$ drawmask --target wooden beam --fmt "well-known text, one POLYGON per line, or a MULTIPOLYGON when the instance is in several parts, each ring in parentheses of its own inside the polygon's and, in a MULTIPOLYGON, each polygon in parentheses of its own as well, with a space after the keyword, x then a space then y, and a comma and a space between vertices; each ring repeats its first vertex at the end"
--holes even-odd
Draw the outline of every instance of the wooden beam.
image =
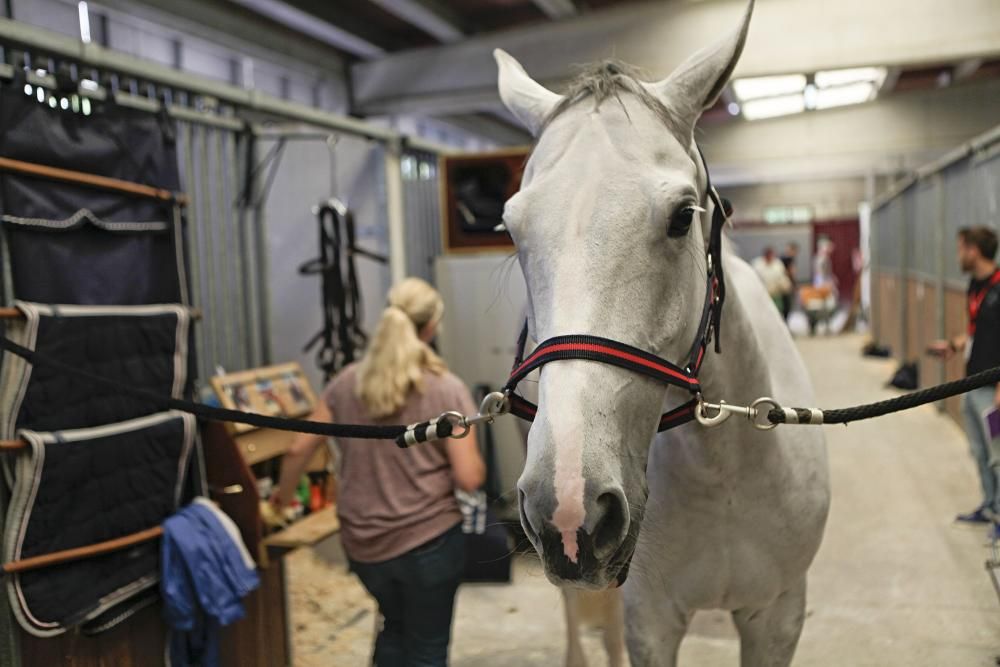
MULTIPOLYGON (((0 320, 24 318, 24 315, 22 311, 15 307, 2 307, 0 310, 0 320)), ((193 320, 200 320, 202 317, 202 313, 201 309, 194 308, 189 310, 190 315, 193 320)))
POLYGON ((114 178, 94 175, 88 173, 36 164, 13 159, 0 157, 0 169, 7 171, 101 189, 113 191, 134 196, 156 199, 163 201, 175 201, 179 204, 184 205, 188 204, 188 198, 184 194, 114 178))
POLYGON ((7 574, 13 574, 63 563, 97 556, 116 551, 161 537, 163 533, 162 527, 159 526, 118 538, 86 546, 51 553, 6 563, 0 569, 7 574))

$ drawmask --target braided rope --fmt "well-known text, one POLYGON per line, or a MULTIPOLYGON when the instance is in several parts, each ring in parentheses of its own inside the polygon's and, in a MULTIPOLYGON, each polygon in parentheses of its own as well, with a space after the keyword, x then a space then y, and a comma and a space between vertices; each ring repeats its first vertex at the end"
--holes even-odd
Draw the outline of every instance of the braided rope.
POLYGON ((796 422, 789 418, 789 411, 805 414, 814 412, 813 410, 798 408, 774 408, 768 412, 767 417, 772 424, 799 423, 845 424, 850 422, 873 418, 909 409, 951 397, 1000 382, 1000 367, 995 367, 962 379, 938 385, 890 399, 870 404, 840 409, 821 410, 822 422, 803 420, 796 422))

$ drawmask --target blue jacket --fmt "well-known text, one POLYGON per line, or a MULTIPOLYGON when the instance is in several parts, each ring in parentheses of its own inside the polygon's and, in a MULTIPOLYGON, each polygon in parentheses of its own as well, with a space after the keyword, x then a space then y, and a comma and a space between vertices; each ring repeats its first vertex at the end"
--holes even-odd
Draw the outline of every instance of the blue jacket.
POLYGON ((166 520, 162 542, 161 585, 165 617, 173 630, 170 649, 172 667, 212 667, 219 664, 218 651, 218 628, 245 617, 242 599, 260 584, 253 561, 242 542, 235 524, 206 498, 196 498, 193 502, 166 520))

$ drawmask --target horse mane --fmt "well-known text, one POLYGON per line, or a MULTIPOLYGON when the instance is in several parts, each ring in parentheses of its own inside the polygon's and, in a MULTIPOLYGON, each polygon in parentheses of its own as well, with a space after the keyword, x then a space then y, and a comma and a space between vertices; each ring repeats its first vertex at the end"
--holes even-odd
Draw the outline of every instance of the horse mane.
POLYGON ((633 95, 637 100, 649 109, 677 135, 682 137, 683 129, 675 114, 660 100, 642 84, 641 71, 636 67, 614 59, 607 59, 584 67, 580 73, 571 81, 562 99, 547 116, 543 124, 542 130, 557 117, 569 108, 586 99, 593 99, 595 111, 605 101, 612 98, 616 99, 628 116, 627 110, 621 98, 622 92, 633 95))

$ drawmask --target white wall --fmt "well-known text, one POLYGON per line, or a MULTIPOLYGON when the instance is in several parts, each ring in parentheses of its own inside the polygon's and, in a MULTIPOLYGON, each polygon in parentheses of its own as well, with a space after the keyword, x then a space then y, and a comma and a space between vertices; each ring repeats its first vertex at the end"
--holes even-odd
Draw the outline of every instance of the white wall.
MULTIPOLYGON (((317 369, 313 352, 304 354, 301 347, 322 327, 319 276, 302 276, 297 271, 301 264, 318 256, 318 229, 312 206, 332 196, 338 197, 353 210, 357 227, 359 246, 384 254, 388 253, 387 225, 384 203, 384 168, 381 148, 361 139, 341 138, 332 153, 324 141, 288 142, 269 196, 265 210, 268 254, 270 327, 272 359, 275 363, 296 360, 305 368, 314 387, 321 388, 321 372, 317 369)), ((388 268, 367 259, 358 257, 357 264, 364 317, 363 328, 371 333, 380 315, 390 282, 388 268)), ((260 148, 261 155, 269 149, 271 141, 263 141, 260 148)))
POLYGON ((815 220, 851 218, 857 216, 859 203, 865 199, 865 180, 859 178, 812 181, 794 181, 720 187, 720 193, 732 201, 734 208, 734 218, 736 222, 760 222, 764 220, 764 208, 778 206, 808 206, 812 208, 815 220))

